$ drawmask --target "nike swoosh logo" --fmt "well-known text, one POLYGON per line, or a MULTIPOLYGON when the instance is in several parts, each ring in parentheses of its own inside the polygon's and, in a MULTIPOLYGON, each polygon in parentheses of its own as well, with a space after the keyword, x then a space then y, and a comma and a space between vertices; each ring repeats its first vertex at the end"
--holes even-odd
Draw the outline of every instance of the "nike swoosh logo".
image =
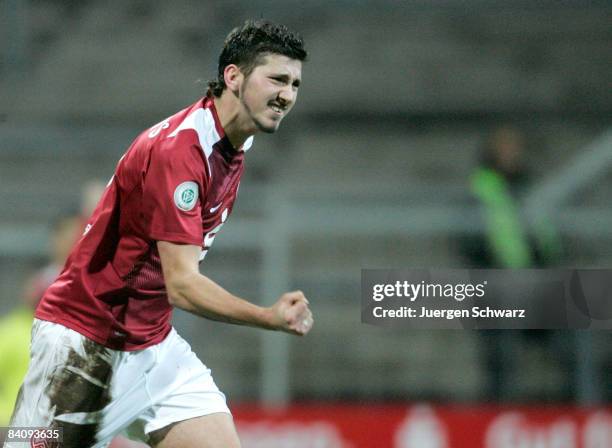
POLYGON ((216 207, 212 207, 210 210, 211 213, 213 213, 219 209, 220 206, 221 208, 222 203, 219 203, 216 207))

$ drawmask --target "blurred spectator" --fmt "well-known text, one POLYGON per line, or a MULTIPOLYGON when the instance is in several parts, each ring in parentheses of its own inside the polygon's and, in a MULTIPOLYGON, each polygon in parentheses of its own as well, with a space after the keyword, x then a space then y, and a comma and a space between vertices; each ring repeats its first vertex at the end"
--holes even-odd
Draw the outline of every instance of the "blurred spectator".
MULTIPOLYGON (((508 124, 496 128, 490 133, 481 152, 479 164, 471 176, 470 183, 471 194, 478 204, 485 231, 475 236, 466 237, 461 244, 465 261, 473 268, 493 268, 524 269, 554 266, 560 262, 561 246, 555 227, 549 222, 543 222, 533 225, 522 214, 521 201, 529 184, 529 174, 525 160, 526 146, 524 132, 508 124)), ((525 367, 525 360, 540 362, 555 343, 561 343, 567 346, 567 342, 553 337, 551 331, 513 331, 489 330, 481 333, 489 378, 486 398, 501 401, 511 399, 525 399, 517 389, 516 383, 520 365, 525 367)), ((531 398, 544 399, 551 398, 545 393, 536 392, 531 398)))
POLYGON ((521 214, 520 201, 530 180, 525 159, 526 147, 524 134, 515 127, 505 125, 494 129, 489 136, 481 152, 479 165, 471 176, 471 192, 481 208, 481 215, 486 229, 485 233, 465 240, 464 245, 464 254, 471 266, 485 268, 522 268, 543 267, 557 264, 560 256, 560 245, 555 228, 549 223, 541 223, 536 226, 530 226, 521 214))
POLYGON ((49 263, 37 271, 28 281, 24 294, 25 301, 33 311, 35 309, 41 296, 47 288, 56 278, 59 274, 76 240, 76 235, 82 232, 80 217, 76 214, 66 214, 57 219, 53 225, 49 243, 49 263))
POLYGON ((73 246, 82 234, 89 218, 92 214, 105 188, 105 184, 99 180, 94 180, 85 184, 82 189, 78 213, 65 214, 55 222, 50 240, 50 256, 49 263, 35 274, 29 282, 25 295, 26 302, 32 305, 32 309, 34 309, 43 293, 59 274, 73 246))

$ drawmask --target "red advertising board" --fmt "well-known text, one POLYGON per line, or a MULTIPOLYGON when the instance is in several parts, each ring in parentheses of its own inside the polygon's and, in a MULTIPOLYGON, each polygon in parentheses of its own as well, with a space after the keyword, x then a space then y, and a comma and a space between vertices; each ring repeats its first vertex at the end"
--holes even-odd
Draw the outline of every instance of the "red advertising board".
POLYGON ((256 406, 233 406, 233 412, 244 448, 612 448, 612 408, 541 407, 433 406, 424 404, 403 406, 399 405, 346 405, 310 404, 291 406, 283 410, 266 410, 256 406))

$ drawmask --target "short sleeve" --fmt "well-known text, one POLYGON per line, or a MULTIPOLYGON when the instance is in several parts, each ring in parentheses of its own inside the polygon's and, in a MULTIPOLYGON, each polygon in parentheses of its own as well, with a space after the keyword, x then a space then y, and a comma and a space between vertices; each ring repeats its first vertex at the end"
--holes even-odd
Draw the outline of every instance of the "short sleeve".
POLYGON ((171 146, 162 144, 152 148, 148 169, 145 176, 143 187, 142 207, 145 221, 144 225, 145 233, 152 240, 186 244, 201 245, 203 239, 202 228, 201 205, 206 193, 206 169, 202 151, 197 145, 180 146, 175 143, 171 146))

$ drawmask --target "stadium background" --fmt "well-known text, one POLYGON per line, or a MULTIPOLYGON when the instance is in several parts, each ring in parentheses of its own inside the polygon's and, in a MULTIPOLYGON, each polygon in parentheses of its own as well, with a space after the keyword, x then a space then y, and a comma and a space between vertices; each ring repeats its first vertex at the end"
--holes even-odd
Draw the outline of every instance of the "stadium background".
POLYGON ((376 328, 360 324, 360 268, 466 267, 458 240, 486 231, 470 218, 477 212, 469 190, 469 179, 488 131, 501 122, 520 128, 528 141, 526 157, 532 177, 522 202, 526 209, 545 207, 564 244, 560 267, 610 267, 612 259, 612 176, 612 94, 610 72, 612 5, 606 1, 335 1, 118 1, 2 0, 0 10, 0 313, 7 313, 17 303, 27 277, 46 262, 50 226, 59 215, 77 209, 86 182, 110 177, 117 161, 137 133, 204 95, 205 81, 215 74, 217 54, 228 31, 248 17, 276 19, 301 32, 310 53, 297 106, 275 136, 257 136, 233 216, 219 235, 202 271, 239 295, 266 303, 286 289, 301 288, 310 298, 317 322, 311 336, 301 339, 204 321, 177 311, 174 322, 211 369, 244 424, 245 446, 288 447, 511 447, 520 439, 526 447, 612 447, 612 420, 604 410, 612 397, 612 337, 607 332, 565 332, 541 337, 507 332, 500 366, 509 379, 498 394, 491 393, 491 372, 487 366, 485 336, 479 332, 421 331, 376 328), (487 421, 507 429, 508 438, 491 436, 487 421), (488 437, 469 439, 478 430, 488 437))

